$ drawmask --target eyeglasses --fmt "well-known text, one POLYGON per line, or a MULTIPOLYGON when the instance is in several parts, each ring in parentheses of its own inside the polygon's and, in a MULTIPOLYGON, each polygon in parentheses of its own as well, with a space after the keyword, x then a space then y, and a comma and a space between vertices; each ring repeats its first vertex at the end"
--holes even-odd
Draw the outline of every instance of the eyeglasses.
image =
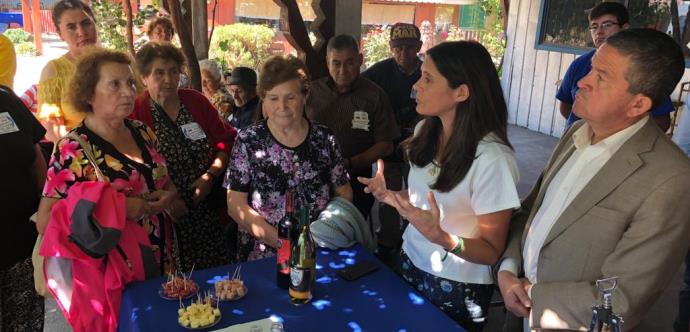
POLYGON ((594 32, 601 28, 604 30, 608 30, 615 26, 622 26, 619 23, 611 21, 606 21, 604 22, 603 22, 599 25, 595 24, 591 25, 588 27, 589 31, 594 32))

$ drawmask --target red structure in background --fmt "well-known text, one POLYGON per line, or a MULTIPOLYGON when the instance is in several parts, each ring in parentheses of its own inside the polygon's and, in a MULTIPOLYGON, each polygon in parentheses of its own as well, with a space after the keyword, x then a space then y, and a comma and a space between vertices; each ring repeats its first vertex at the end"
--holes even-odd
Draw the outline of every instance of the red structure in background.
MULTIPOLYGON (((451 4, 457 1, 449 1, 439 0, 435 1, 425 0, 373 0, 364 2, 368 4, 377 4, 389 6, 393 9, 397 6, 414 6, 414 24, 420 28, 424 21, 429 21, 435 30, 437 23, 437 9, 441 6, 447 6, 452 5, 454 8, 451 22, 457 24, 461 6, 451 4)), ((21 10, 24 22, 23 28, 28 32, 32 33, 37 30, 42 32, 57 33, 52 22, 50 9, 42 9, 36 8, 40 1, 21 0, 21 10)), ((213 8, 216 2, 210 1, 207 6, 208 16, 208 26, 210 31, 212 24, 218 26, 236 23, 236 5, 243 3, 243 0, 218 0, 214 18, 213 8)), ((275 38, 273 49, 276 54, 282 52, 289 53, 295 50, 281 34, 277 34, 275 38)), ((35 38, 36 48, 40 55, 42 47, 40 38, 35 38)), ((150 4, 152 1, 142 0, 139 4, 143 6, 150 4)), ((381 22, 381 24, 391 24, 391 22, 381 22)), ((363 5, 363 11, 367 10, 363 5)), ((364 11, 363 16, 368 15, 364 11)), ((137 8, 132 8, 135 12, 137 8)))

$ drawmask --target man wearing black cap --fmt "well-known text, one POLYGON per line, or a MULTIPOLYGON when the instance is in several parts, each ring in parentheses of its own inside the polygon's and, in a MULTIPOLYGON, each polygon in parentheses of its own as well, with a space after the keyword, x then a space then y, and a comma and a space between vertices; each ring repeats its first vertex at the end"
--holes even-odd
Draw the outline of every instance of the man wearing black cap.
MULTIPOLYGON (((385 176, 388 187, 393 190, 403 190, 403 182, 409 169, 403 161, 402 154, 398 147, 402 141, 412 135, 414 127, 418 120, 416 109, 415 93, 412 87, 421 76, 421 61, 417 55, 422 45, 420 30, 414 24, 404 23, 396 23, 391 29, 389 45, 392 57, 378 62, 363 72, 362 76, 376 83, 386 92, 392 108, 401 133, 400 138, 394 141, 394 153, 385 159, 385 176)), ((385 261, 389 261, 394 257, 402 242, 402 234, 404 226, 396 210, 385 204, 379 204, 378 214, 381 226, 378 237, 380 257, 385 261)))
POLYGON ((256 93, 257 75, 253 69, 246 67, 237 67, 233 69, 227 82, 228 90, 234 100, 234 107, 229 119, 230 124, 237 129, 242 129, 252 124, 254 115, 258 105, 259 99, 256 93))

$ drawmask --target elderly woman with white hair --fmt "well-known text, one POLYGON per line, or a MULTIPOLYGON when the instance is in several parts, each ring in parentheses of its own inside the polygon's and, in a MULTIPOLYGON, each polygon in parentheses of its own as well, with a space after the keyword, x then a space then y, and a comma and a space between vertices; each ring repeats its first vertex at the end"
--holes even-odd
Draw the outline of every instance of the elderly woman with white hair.
POLYGON ((215 60, 206 59, 199 62, 202 79, 202 92, 211 102, 218 112, 220 117, 224 122, 229 124, 229 117, 231 114, 231 105, 233 105, 233 101, 232 97, 225 88, 222 82, 222 71, 220 66, 215 60))

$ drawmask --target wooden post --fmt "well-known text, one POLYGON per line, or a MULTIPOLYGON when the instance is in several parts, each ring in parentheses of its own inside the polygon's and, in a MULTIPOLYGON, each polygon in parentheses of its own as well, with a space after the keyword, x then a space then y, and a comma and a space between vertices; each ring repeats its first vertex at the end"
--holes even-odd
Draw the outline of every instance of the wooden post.
POLYGON ((182 49, 187 59, 187 60, 192 87, 201 92, 201 79, 199 66, 189 29, 182 16, 181 8, 179 0, 167 0, 166 2, 169 7, 169 11, 176 31, 179 37, 182 49))
POLYGON ((317 36, 316 46, 312 46, 298 6, 296 0, 274 0, 274 2, 281 7, 281 31, 289 43, 298 51, 299 55, 304 61, 308 69, 312 79, 317 79, 325 76, 328 74, 325 61, 326 49, 326 42, 333 36, 335 29, 335 6, 334 1, 328 0, 323 1, 319 0, 312 0, 312 6, 317 17, 312 25, 312 30, 317 36))
POLYGON ((133 37, 133 25, 132 8, 130 0, 124 0, 123 3, 126 15, 126 34, 128 49, 133 59, 135 56, 133 37))
POLYGON ((33 29, 32 28, 32 24, 30 6, 29 0, 22 0, 21 5, 22 14, 23 22, 23 29, 27 32, 32 33, 33 29))
POLYGON ((31 17, 32 17, 31 21, 33 26, 34 38, 34 42, 36 50, 37 55, 43 55, 42 40, 41 15, 40 0, 32 0, 31 3, 31 17))
POLYGON ((193 42, 197 59, 207 59, 208 57, 209 40, 208 29, 208 14, 206 1, 192 1, 191 5, 192 31, 193 42))
POLYGON ((362 1, 335 1, 335 35, 346 34, 352 35, 359 41, 361 37, 361 27, 362 5, 362 1))

